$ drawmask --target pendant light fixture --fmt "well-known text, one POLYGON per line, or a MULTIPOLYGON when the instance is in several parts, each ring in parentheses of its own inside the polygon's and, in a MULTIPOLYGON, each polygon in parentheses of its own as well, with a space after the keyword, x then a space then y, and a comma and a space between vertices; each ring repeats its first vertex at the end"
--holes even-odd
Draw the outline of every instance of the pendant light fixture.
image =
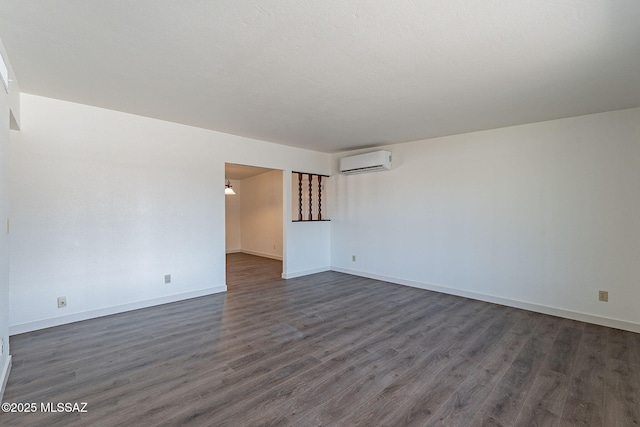
POLYGON ((234 195, 236 194, 234 190, 233 190, 229 180, 229 179, 224 178, 226 179, 225 188, 225 195, 234 195))

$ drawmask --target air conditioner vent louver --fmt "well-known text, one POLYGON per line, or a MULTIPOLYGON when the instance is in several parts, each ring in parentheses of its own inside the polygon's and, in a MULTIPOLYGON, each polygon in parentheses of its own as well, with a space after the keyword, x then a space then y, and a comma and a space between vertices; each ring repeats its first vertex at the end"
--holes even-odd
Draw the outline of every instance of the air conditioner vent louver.
POLYGON ((340 173, 347 175, 372 172, 389 170, 392 168, 391 159, 391 152, 382 150, 354 156, 347 157, 340 159, 340 173))

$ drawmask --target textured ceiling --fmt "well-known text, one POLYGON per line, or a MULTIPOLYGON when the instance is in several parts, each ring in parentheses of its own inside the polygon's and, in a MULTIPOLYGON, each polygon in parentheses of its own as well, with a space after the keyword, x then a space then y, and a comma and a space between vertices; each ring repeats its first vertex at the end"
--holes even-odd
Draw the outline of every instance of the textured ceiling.
POLYGON ((23 92, 67 100, 320 151, 331 152, 640 106, 640 1, 636 0, 270 0, 119 0, 0 0, 0 34, 23 92))

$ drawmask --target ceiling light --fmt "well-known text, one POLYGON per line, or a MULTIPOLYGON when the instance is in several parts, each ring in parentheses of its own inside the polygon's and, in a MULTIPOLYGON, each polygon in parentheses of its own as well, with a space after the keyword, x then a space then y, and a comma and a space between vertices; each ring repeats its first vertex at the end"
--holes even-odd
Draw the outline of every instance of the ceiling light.
POLYGON ((225 195, 234 195, 236 194, 234 190, 233 190, 229 180, 227 179, 226 178, 225 191, 225 195))

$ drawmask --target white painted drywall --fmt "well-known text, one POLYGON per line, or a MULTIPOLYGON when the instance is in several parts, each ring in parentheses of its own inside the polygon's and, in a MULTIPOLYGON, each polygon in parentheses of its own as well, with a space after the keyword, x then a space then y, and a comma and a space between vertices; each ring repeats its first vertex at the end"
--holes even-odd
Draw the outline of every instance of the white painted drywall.
POLYGON ((236 194, 234 195, 225 196, 225 231, 226 253, 233 253, 241 251, 241 233, 240 202, 242 197, 241 180, 229 180, 236 194))
POLYGON ((317 221, 307 222, 290 222, 289 233, 285 234, 286 245, 285 250, 285 258, 289 264, 283 273, 283 278, 292 278, 330 270, 330 222, 317 221))
POLYGON ((9 238, 6 228, 6 222, 9 217, 9 190, 8 179, 9 157, 9 103, 8 96, 3 87, 0 90, 0 338, 3 348, 0 349, 0 401, 2 401, 3 388, 7 374, 9 357, 9 238))
POLYGON ((283 173, 279 169, 242 180, 242 191, 240 215, 241 219, 241 250, 245 253, 282 260, 283 253, 282 249, 283 243, 283 173))
MULTIPOLYGON (((284 235, 283 278, 292 278, 329 270, 331 258, 330 254, 331 230, 331 223, 327 221, 312 221, 292 222, 292 200, 298 196, 292 192, 292 182, 290 177, 292 170, 285 170, 283 182, 283 212, 287 226, 284 230, 284 235)), ((294 169, 298 172, 302 169, 294 169)), ((311 172, 303 169, 304 172, 311 172)))
POLYGON ((0 83, 0 403, 11 367, 9 332, 10 320, 9 316, 10 298, 10 277, 9 273, 10 245, 9 231, 7 222, 10 217, 10 204, 9 167, 10 155, 9 151, 10 139, 10 129, 18 129, 20 118, 19 89, 8 57, 0 41, 0 54, 3 59, 9 81, 8 87, 0 83))
MULTIPOLYGON (((392 171, 333 178, 331 245, 331 264, 334 269, 429 288, 562 314, 596 322, 640 331, 640 109, 637 108, 388 146, 393 153, 392 171), (599 289, 609 291, 609 303, 598 302, 599 289)), ((339 158, 352 152, 333 156, 335 169, 339 158)))
MULTIPOLYGON (((12 225, 10 271, 10 332, 15 333, 133 308, 225 290, 225 197, 222 190, 225 162, 281 169, 300 169, 326 174, 330 169, 330 155, 303 150, 98 108, 30 95, 22 95, 22 131, 19 138, 11 142, 10 180, 12 225), (58 309, 55 299, 60 296, 67 296, 68 308, 58 309), (164 285, 164 274, 172 274, 172 284, 164 285)), ((293 272, 309 268, 309 262, 293 258, 286 264, 293 272)), ((295 247, 299 240, 310 237, 294 229, 289 232, 290 243, 295 247)), ((328 259, 311 260, 313 268, 328 268, 328 259)), ((329 238, 329 229, 317 237, 323 246, 329 238)))

